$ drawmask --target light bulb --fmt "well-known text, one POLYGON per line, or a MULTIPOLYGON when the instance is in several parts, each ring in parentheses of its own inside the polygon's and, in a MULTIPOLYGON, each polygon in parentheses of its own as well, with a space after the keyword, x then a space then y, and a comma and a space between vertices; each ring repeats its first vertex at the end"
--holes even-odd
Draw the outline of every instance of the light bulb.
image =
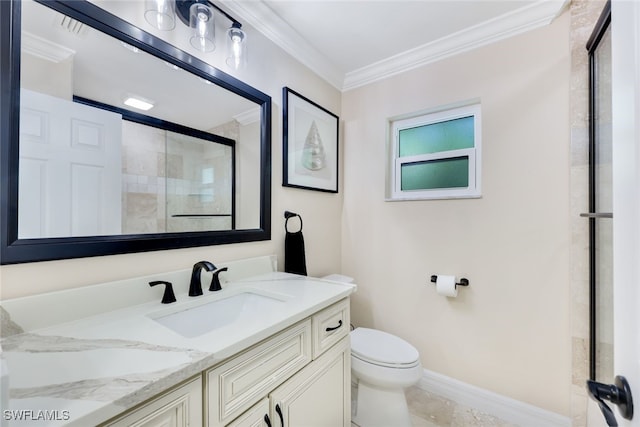
POLYGON ((190 42, 193 47, 203 52, 212 52, 215 48, 215 23, 213 11, 208 5, 201 3, 194 3, 190 8, 190 26, 193 32, 190 42))
POLYGON ((197 17, 197 25, 196 23, 197 34, 201 37, 205 37, 207 33, 207 25, 208 19, 207 15, 201 12, 198 12, 197 17))
POLYGON ((227 50, 228 50, 226 64, 235 69, 243 68, 246 63, 246 33, 240 28, 240 24, 234 23, 227 33, 228 37, 227 42, 228 45, 227 50))

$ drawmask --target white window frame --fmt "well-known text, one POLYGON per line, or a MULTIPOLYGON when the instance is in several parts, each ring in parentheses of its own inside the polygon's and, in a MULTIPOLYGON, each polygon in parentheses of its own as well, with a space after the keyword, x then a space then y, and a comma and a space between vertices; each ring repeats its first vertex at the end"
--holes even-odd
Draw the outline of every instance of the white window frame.
POLYGON ((390 190, 387 200, 415 200, 436 199, 481 198, 481 112, 480 103, 430 112, 407 118, 391 120, 391 148, 390 171, 389 176, 392 181, 389 186, 390 190), (420 155, 399 157, 399 135, 401 130, 438 123, 471 116, 474 118, 474 148, 444 151, 420 155), (424 190, 401 190, 401 169, 403 165, 436 160, 452 159, 465 156, 469 159, 468 174, 468 187, 443 188, 424 190))

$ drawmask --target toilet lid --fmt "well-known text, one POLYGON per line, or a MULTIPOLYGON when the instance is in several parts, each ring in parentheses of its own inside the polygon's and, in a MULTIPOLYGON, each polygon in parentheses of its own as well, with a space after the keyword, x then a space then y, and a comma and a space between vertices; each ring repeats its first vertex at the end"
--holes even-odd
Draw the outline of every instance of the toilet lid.
POLYGON ((419 353, 411 344, 394 335, 382 331, 360 327, 350 332, 351 340, 351 351, 353 355, 365 361, 386 366, 415 365, 419 358, 419 353))

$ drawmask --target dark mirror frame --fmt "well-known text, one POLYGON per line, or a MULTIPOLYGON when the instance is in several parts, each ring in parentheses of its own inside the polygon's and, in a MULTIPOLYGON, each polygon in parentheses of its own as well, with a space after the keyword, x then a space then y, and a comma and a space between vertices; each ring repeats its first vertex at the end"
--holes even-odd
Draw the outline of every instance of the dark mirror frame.
POLYGON ((256 229, 202 232, 192 232, 53 238, 18 239, 18 188, 20 100, 21 0, 0 1, 0 249, 0 264, 11 264, 172 249, 256 241, 271 240, 271 97, 154 36, 149 34, 114 15, 86 1, 50 1, 40 0, 36 1, 118 39, 136 47, 256 103, 261 107, 260 156, 260 227, 256 229))

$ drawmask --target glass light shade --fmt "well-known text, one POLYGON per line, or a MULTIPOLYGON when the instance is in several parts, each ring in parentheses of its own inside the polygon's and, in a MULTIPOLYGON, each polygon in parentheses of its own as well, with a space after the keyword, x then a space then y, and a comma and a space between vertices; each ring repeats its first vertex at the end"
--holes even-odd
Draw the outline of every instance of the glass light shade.
POLYGON ((247 56, 246 33, 238 26, 240 25, 234 23, 231 28, 227 31, 227 57, 226 62, 229 67, 236 69, 240 69, 245 67, 247 62, 247 56))
POLYGON ((193 33, 190 42, 193 47, 203 52, 212 52, 215 48, 215 23, 213 9, 207 5, 202 3, 194 3, 190 8, 190 26, 193 33))
POLYGON ((155 28, 165 31, 171 30, 175 28, 175 4, 174 0, 146 0, 145 5, 145 12, 144 16, 146 21, 155 28))

